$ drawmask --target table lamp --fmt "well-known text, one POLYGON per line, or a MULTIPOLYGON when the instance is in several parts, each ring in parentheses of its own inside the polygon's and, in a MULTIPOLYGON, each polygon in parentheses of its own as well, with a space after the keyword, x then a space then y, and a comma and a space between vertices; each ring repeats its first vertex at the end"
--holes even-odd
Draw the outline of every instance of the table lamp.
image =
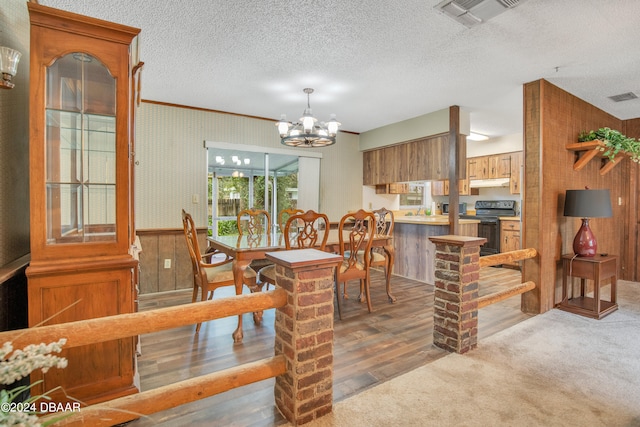
POLYGON ((574 217, 578 217, 582 218, 582 224, 573 241, 573 248, 575 255, 583 257, 592 257, 596 255, 597 251, 597 244, 596 239, 589 226, 589 218, 600 217, 612 217, 612 211, 609 190, 592 190, 587 188, 583 190, 566 190, 564 210, 564 216, 574 217))

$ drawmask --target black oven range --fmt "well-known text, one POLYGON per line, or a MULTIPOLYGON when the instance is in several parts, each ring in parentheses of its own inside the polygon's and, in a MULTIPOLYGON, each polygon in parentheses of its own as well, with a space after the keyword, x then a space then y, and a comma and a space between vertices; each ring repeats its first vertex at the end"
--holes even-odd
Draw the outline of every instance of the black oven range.
POLYGON ((481 246, 480 253, 481 256, 496 254, 500 252, 500 230, 499 217, 511 217, 516 216, 516 201, 512 200, 489 200, 485 201, 479 200, 475 202, 476 215, 459 215, 463 219, 475 219, 481 221, 478 225, 478 237, 486 238, 487 242, 481 246))

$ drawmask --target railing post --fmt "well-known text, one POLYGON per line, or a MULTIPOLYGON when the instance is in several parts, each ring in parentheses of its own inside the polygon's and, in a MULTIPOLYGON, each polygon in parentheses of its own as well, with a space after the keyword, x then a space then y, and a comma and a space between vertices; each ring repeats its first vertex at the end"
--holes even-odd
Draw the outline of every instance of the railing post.
POLYGON ((485 238, 450 235, 429 238, 436 245, 435 268, 434 317, 433 340, 435 345, 448 351, 462 354, 477 347, 478 305, 477 301, 478 293, 480 246, 486 242, 485 238))
POLYGON ((278 409, 289 422, 295 425, 305 424, 331 412, 333 399, 333 358, 334 274, 335 267, 343 260, 341 256, 313 249, 296 250, 267 253, 267 258, 276 264, 276 285, 288 291, 287 305, 277 309, 275 323, 275 353, 284 355, 287 362, 287 372, 277 377, 274 392, 276 405, 278 409))

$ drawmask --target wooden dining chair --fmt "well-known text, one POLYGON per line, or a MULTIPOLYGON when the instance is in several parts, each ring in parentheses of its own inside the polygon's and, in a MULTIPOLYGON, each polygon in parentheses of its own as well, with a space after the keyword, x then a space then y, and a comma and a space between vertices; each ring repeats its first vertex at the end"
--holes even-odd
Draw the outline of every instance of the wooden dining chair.
POLYGON ((241 235, 246 235, 270 234, 271 230, 271 219, 269 213, 265 210, 250 208, 240 211, 237 215, 237 223, 238 233, 241 235))
MULTIPOLYGON (((375 225, 375 235, 391 237, 392 236, 394 225, 394 213, 384 207, 373 211, 374 217, 376 218, 375 225)), ((370 267, 383 267, 385 274, 387 295, 391 295, 390 290, 390 286, 392 267, 389 263, 390 261, 388 256, 383 247, 371 247, 371 254, 370 267)), ((394 301, 389 296, 390 302, 394 301)))
MULTIPOLYGON (((192 265, 193 279, 193 287, 192 302, 197 302, 198 290, 202 291, 200 300, 204 301, 212 299, 215 290, 220 287, 234 285, 234 277, 232 267, 232 263, 233 259, 221 253, 212 252, 204 254, 200 252, 196 227, 192 216, 183 209, 182 214, 183 229, 192 265)), ((256 272, 248 266, 244 273, 244 283, 252 289, 256 283, 256 272)), ((198 323, 196 327, 196 334, 200 331, 201 323, 198 323)))
POLYGON ((281 233, 284 233, 284 229, 287 222, 290 217, 305 212, 301 209, 291 208, 281 210, 278 214, 278 223, 279 229, 281 233))
MULTIPOLYGON (((329 222, 328 217, 324 214, 310 210, 304 213, 300 213, 289 216, 283 228, 284 243, 286 250, 308 248, 315 248, 319 250, 325 250, 326 245, 329 234, 329 222)), ((275 285, 276 281, 275 274, 275 266, 271 265, 263 268, 258 273, 260 283, 265 283, 268 289, 269 284, 275 285)))
POLYGON ((339 316, 342 320, 342 297, 347 298, 346 285, 348 281, 359 279, 360 283, 360 295, 364 294, 369 312, 372 311, 370 292, 370 273, 369 269, 371 258, 371 248, 375 231, 375 218, 373 213, 361 209, 354 213, 349 213, 342 217, 339 223, 339 254, 343 256, 343 261, 336 270, 336 294, 339 316), (339 285, 343 283, 343 293, 339 285), (359 251, 362 256, 357 256, 359 251))
MULTIPOLYGON (((253 243, 259 244, 258 240, 262 239, 265 234, 269 237, 271 236, 271 219, 269 213, 265 210, 253 208, 241 210, 237 215, 237 222, 238 234, 241 236, 246 236, 247 244, 250 245, 253 243)), ((272 265, 272 263, 266 259, 256 259, 251 262, 251 267, 256 271, 258 271, 265 266, 272 265)))
MULTIPOLYGON (((294 215, 305 212, 301 209, 291 208, 287 208, 282 210, 278 214, 278 229, 280 233, 279 238, 279 244, 284 246, 284 228, 289 218, 294 215)), ((267 283, 266 290, 270 286, 267 283)))

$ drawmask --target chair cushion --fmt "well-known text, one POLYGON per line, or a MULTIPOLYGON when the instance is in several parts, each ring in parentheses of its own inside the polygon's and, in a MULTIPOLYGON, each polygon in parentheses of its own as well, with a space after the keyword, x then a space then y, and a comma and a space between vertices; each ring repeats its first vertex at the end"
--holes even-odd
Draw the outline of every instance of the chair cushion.
MULTIPOLYGON (((383 262, 387 259, 384 255, 377 252, 372 252, 372 256, 370 260, 371 263, 376 263, 383 262)), ((358 262, 363 263, 364 265, 363 251, 359 251, 357 254, 358 262)))
POLYGON ((276 282, 276 276, 275 265, 271 265, 263 268, 259 271, 259 279, 261 283, 268 283, 275 284, 276 282))
POLYGON ((378 252, 372 252, 372 262, 381 262, 385 261, 386 257, 382 254, 378 252))
MULTIPOLYGON (((208 282, 211 283, 226 281, 234 279, 232 267, 232 263, 228 263, 220 266, 205 268, 206 273, 208 282)), ((251 267, 247 267, 244 272, 244 279, 253 279, 256 277, 256 273, 251 267)))
MULTIPOLYGON (((340 266, 340 270, 339 268, 340 273, 341 273, 345 272, 348 268, 349 267, 348 262, 343 260, 342 264, 340 266)), ((364 265, 362 262, 358 261, 355 265, 356 269, 360 270, 364 270, 364 265)))

